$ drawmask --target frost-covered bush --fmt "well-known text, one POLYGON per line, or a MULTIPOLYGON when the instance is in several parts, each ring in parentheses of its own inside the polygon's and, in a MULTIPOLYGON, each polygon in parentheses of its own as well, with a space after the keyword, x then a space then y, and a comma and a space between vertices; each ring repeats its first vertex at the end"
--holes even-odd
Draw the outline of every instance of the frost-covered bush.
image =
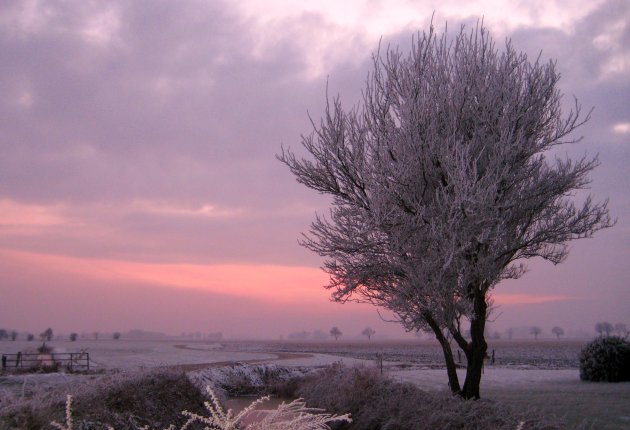
MULTIPOLYGON (((30 429, 28 430, 50 429, 50 420, 62 422, 66 394, 71 394, 73 398, 72 409, 74 420, 73 430, 105 430, 110 426, 118 430, 136 430, 145 426, 152 428, 164 428, 166 423, 181 426, 188 420, 180 412, 185 409, 194 413, 203 413, 205 397, 190 381, 183 372, 166 369, 155 369, 150 371, 125 372, 103 375, 87 375, 77 378, 60 375, 60 378, 68 378, 68 382, 42 387, 32 398, 19 396, 5 403, 6 398, 0 397, 0 429, 15 430, 30 429)), ((193 430, 204 428, 200 426, 193 430)))
POLYGON ((256 395, 273 394, 290 397, 293 393, 284 393, 283 390, 294 381, 304 376, 309 371, 305 369, 281 367, 273 364, 249 365, 241 363, 236 363, 230 366, 212 367, 201 370, 187 373, 189 378, 201 391, 209 386, 220 396, 256 395))
POLYGON ((342 365, 334 365, 316 374, 309 375, 301 383, 297 393, 301 397, 311 406, 321 408, 334 413, 349 412, 352 416, 352 422, 335 427, 340 430, 397 429, 431 430, 438 429, 474 429, 513 430, 517 429, 540 430, 556 430, 565 428, 562 424, 553 422, 551 418, 544 418, 534 411, 522 410, 517 412, 503 404, 485 399, 474 401, 461 399, 446 392, 424 391, 410 383, 396 382, 381 375, 372 368, 349 368, 342 365))
MULTIPOLYGON (((328 423, 339 422, 352 422, 349 414, 339 415, 331 415, 320 409, 307 407, 303 399, 297 399, 289 403, 282 403, 277 409, 266 411, 263 415, 248 423, 249 416, 257 413, 256 408, 271 398, 266 396, 256 400, 243 410, 237 414, 230 410, 225 411, 220 401, 212 389, 208 387, 207 390, 211 401, 204 402, 207 412, 204 416, 187 410, 182 411, 182 415, 188 419, 181 427, 171 424, 164 430, 190 430, 197 428, 196 424, 201 424, 204 429, 231 430, 330 430, 328 423)), ((75 430, 75 420, 73 416, 72 396, 68 395, 65 410, 65 423, 60 423, 53 420, 50 425, 58 430, 75 430)), ((138 428, 140 430, 150 430, 149 425, 138 428)), ((107 426, 107 430, 116 430, 111 426, 107 426)))
MULTIPOLYGON (((216 429, 227 430, 245 429, 250 430, 323 430, 336 423, 350 420, 348 415, 331 415, 322 410, 309 407, 300 398, 271 410, 257 410, 269 397, 261 398, 244 410, 238 413, 223 408, 222 401, 211 388, 207 389, 210 397, 205 396, 186 374, 176 370, 157 369, 130 373, 123 372, 110 375, 84 375, 80 380, 71 376, 73 383, 56 385, 54 391, 45 395, 34 394, 33 398, 18 396, 8 404, 0 391, 0 430, 42 429, 85 430, 146 430, 150 429, 189 430, 216 429)), ((259 366, 249 372, 236 366, 240 371, 230 372, 228 367, 214 373, 220 376, 251 374, 254 380, 274 379, 271 374, 291 373, 279 368, 259 366)), ((231 379, 226 377, 223 384, 231 379)))
POLYGON ((580 376, 581 380, 590 381, 616 382, 625 381, 630 381, 630 343, 622 338, 613 336, 611 337, 600 337, 594 340, 584 347, 580 354, 580 376))

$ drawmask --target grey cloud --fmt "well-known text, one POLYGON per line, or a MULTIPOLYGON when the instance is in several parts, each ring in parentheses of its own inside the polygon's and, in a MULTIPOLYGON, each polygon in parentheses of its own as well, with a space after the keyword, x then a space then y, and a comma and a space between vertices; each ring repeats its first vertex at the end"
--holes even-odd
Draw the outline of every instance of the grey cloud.
MULTIPOLYGON (((212 171, 234 161, 254 163, 266 157, 271 163, 281 140, 295 140, 308 122, 304 111, 323 87, 323 82, 309 82, 302 79, 305 67, 303 47, 294 43, 292 36, 299 32, 302 37, 317 30, 295 23, 284 37, 261 58, 252 56, 256 34, 248 31, 250 24, 240 19, 222 3, 124 2, 118 4, 121 18, 120 28, 110 45, 104 48, 90 46, 78 33, 79 25, 94 11, 84 8, 57 10, 58 26, 45 27, 35 34, 14 38, 6 28, 1 39, 5 73, 17 78, 4 81, 9 88, 24 86, 32 89, 33 105, 28 109, 2 104, 3 130, 3 194, 37 200, 111 198, 157 193, 178 195, 187 192, 187 178, 178 178, 182 160, 189 159, 207 170, 206 191, 198 195, 200 199, 215 197, 212 190, 219 185, 211 177, 212 171), (93 155, 78 159, 74 154, 87 146, 93 155), (163 176, 172 176, 178 183, 168 183, 163 176), (81 185, 70 188, 68 181, 81 185), (37 185, 46 183, 45 190, 37 185)), ((225 183, 246 182, 237 170, 230 175, 224 175, 225 183)), ((304 24, 319 25, 310 16, 304 24)))
MULTIPOLYGON (((66 226, 45 228, 37 237, 5 232, 2 243, 19 249, 99 257, 162 260, 258 261, 288 264, 316 264, 316 259, 296 246, 298 231, 306 229, 311 214, 286 212, 273 218, 263 215, 302 201, 320 201, 295 183, 289 172, 274 158, 282 143, 297 146, 300 134, 310 129, 306 110, 322 111, 326 77, 308 79, 309 41, 320 31, 335 31, 318 15, 306 14, 294 21, 281 21, 261 31, 273 32, 273 41, 260 56, 253 52, 262 35, 254 24, 241 18, 224 2, 166 2, 81 3, 79 8, 67 3, 55 4, 46 24, 28 31, 6 25, 0 26, 0 51, 2 55, 3 93, 14 95, 0 102, 0 196, 22 202, 74 204, 85 227, 66 226), (242 209, 249 215, 245 218, 201 220, 137 213, 119 219, 104 210, 96 215, 79 210, 94 204, 123 206, 139 199, 200 206, 206 204, 242 209), (80 33, 87 21, 110 7, 120 19, 119 25, 106 46, 93 45, 80 33), (19 91, 32 91, 32 106, 16 105, 19 91)), ((357 66, 352 54, 335 66, 329 71, 342 86, 357 79, 357 66)), ((356 56, 367 55, 357 48, 356 56)), ((12 13, 19 16, 19 4, 12 13)))
MULTIPOLYGON (((187 261, 250 261, 286 264, 318 264, 319 259, 295 245, 299 231, 306 231, 313 214, 286 209, 299 205, 326 208, 326 201, 295 182, 289 171, 274 158, 282 143, 299 152, 300 134, 310 132, 307 109, 316 121, 323 110, 327 80, 330 96, 339 93, 346 106, 359 102, 374 45, 369 47, 359 35, 347 34, 318 15, 309 14, 269 24, 265 29, 239 15, 229 2, 120 2, 53 3, 50 21, 30 32, 18 32, 9 21, 0 21, 0 89, 6 96, 0 102, 0 197, 23 202, 45 203, 60 202, 74 208, 90 228, 76 229, 72 226, 47 228, 38 238, 5 233, 2 243, 23 249, 98 257, 187 261), (92 205, 126 206, 137 200, 153 200, 196 207, 207 204, 244 211, 248 216, 229 219, 195 219, 136 212, 122 215, 89 212, 92 205), (326 70, 314 79, 307 72, 311 43, 321 33, 338 33, 351 48, 344 59, 325 54, 326 70), (108 45, 92 44, 79 32, 90 19, 110 7, 121 20, 108 45), (20 92, 32 90, 32 106, 19 105, 20 92), (254 51, 263 38, 267 42, 261 55, 254 51)), ((602 64, 629 47, 627 27, 616 51, 597 50, 591 41, 616 19, 629 13, 626 2, 612 0, 577 24, 576 32, 568 34, 552 29, 520 29, 511 35, 516 46, 535 57, 542 47, 545 58, 558 58, 564 94, 578 96, 585 106, 597 105, 593 119, 583 130, 589 153, 599 152, 603 167, 594 173, 596 192, 611 196, 622 212, 628 197, 623 185, 630 147, 622 143, 611 148, 611 124, 629 119, 627 78, 597 79, 602 64)), ((414 29, 407 28, 382 40, 382 48, 389 44, 408 50, 414 29)), ((3 16, 15 15, 21 3, 3 3, 3 16)), ((469 27, 476 24, 477 16, 462 21, 469 27)), ((449 29, 459 29, 460 22, 450 21, 449 29)))
POLYGON ((611 212, 620 219, 616 229, 627 229, 629 224, 627 209, 630 205, 630 196, 627 191, 627 169, 630 164, 630 134, 614 135, 613 126, 619 122, 630 122, 630 82, 627 72, 602 74, 603 67, 615 58, 624 58, 627 64, 630 55, 630 4, 621 0, 609 0, 578 22, 571 34, 556 30, 524 29, 514 32, 511 36, 515 46, 526 51, 530 57, 535 57, 542 51, 543 60, 555 59, 562 76, 558 86, 565 95, 565 109, 572 107, 574 95, 582 105, 585 112, 594 107, 590 121, 578 130, 577 136, 583 135, 582 144, 561 149, 574 156, 599 154, 600 166, 591 174, 593 191, 599 198, 610 197, 611 212), (626 25, 606 49, 597 46, 594 42, 598 36, 610 33, 620 21, 626 25))

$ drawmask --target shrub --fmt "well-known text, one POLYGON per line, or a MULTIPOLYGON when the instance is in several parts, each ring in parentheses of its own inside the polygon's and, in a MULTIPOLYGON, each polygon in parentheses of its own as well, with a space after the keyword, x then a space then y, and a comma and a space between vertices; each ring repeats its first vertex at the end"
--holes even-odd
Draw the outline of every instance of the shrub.
POLYGON ((587 381, 596 381, 611 382, 630 381, 630 342, 618 337, 612 336, 610 337, 599 337, 591 342, 581 351, 579 359, 580 363, 580 379, 587 381))
MULTIPOLYGON (((319 409, 307 407, 303 399, 297 399, 287 404, 283 402, 277 409, 265 411, 261 414, 256 410, 258 406, 269 400, 270 396, 260 397, 236 415, 231 409, 226 412, 220 401, 212 389, 208 386, 207 390, 211 400, 204 403, 207 410, 206 415, 201 415, 185 410, 181 414, 188 419, 178 430, 194 429, 195 424, 202 424, 204 429, 231 430, 243 429, 248 430, 325 430, 330 429, 327 423, 342 422, 351 422, 349 415, 330 415, 319 409)), ((74 430, 73 403, 73 397, 68 394, 65 411, 65 423, 61 424, 54 420, 50 423, 56 430, 74 430)), ((177 430, 177 426, 172 424, 164 430, 177 430)), ((143 426, 139 430, 149 430, 149 426, 143 426)), ((108 430, 115 430, 112 426, 107 426, 108 430)), ((88 429, 92 430, 91 422, 88 429)))
POLYGON ((551 430, 565 428, 530 411, 514 411, 505 405, 486 399, 474 401, 455 397, 446 392, 427 392, 410 383, 400 383, 382 376, 375 369, 359 368, 347 368, 341 365, 334 365, 315 375, 307 376, 301 383, 297 394, 305 399, 308 405, 336 413, 349 412, 352 417, 352 423, 339 425, 338 429, 362 429, 412 429, 416 430, 431 429, 513 429, 521 428, 530 430, 537 429, 551 430))
MULTIPOLYGON (((105 430, 110 426, 118 430, 136 430, 144 427, 162 429, 172 423, 177 429, 189 419, 180 413, 185 409, 192 413, 203 414, 205 397, 189 380, 184 373, 163 369, 149 371, 130 374, 121 373, 99 377, 87 377, 90 382, 62 388, 70 389, 73 396, 72 411, 75 430, 105 430)), ((44 398, 36 398, 32 401, 24 400, 4 408, 0 408, 0 429, 50 429, 49 421, 63 422, 66 397, 64 392, 56 392, 52 395, 44 398)), ((189 427, 189 430, 202 429, 202 425, 189 427)))
POLYGON ((297 380, 305 375, 306 369, 280 367, 276 365, 248 365, 241 363, 235 363, 229 366, 213 367, 187 373, 188 376, 201 391, 209 386, 221 397, 227 396, 258 395, 256 396, 271 394, 283 397, 294 397, 297 380))

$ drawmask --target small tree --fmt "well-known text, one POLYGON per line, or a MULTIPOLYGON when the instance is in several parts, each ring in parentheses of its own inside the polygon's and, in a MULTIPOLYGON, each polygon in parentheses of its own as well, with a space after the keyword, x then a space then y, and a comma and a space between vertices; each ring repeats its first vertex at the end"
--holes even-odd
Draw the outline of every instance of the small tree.
POLYGON ((338 327, 334 326, 336 327, 332 327, 330 331, 330 335, 335 338, 336 342, 338 339, 342 334, 338 327))
POLYGON ((114 332, 113 335, 112 334, 114 340, 119 340, 121 336, 120 332, 114 332))
POLYGON ((78 336, 78 334, 73 332, 69 336, 70 341, 74 342, 75 341, 77 340, 78 336))
POLYGON ((624 338, 628 337, 630 333, 630 331, 627 329, 626 324, 622 323, 616 323, 614 326, 614 331, 617 336, 624 338))
POLYGON ((16 340, 18 336, 18 332, 14 330, 13 329, 10 333, 10 337, 12 341, 14 341, 16 340))
POLYGON ((99 336, 99 333, 95 331, 94 333, 93 331, 93 334, 94 340, 98 340, 99 336))
POLYGON ((44 341, 48 341, 50 342, 53 338, 53 330, 49 327, 39 335, 43 342, 44 341))
POLYGON ((7 339, 8 337, 8 331, 5 329, 0 329, 0 340, 7 339))
POLYGON ((613 326, 611 323, 607 322, 597 322, 595 326, 595 330, 600 336, 604 335, 609 336, 613 330, 613 326))
POLYGON ((27 336, 27 341, 31 341, 34 340, 34 335, 32 333, 28 333, 27 336))
POLYGON ((530 334, 532 334, 537 340, 538 335, 542 333, 542 329, 541 328, 536 326, 532 326, 530 329, 530 334))
POLYGON ((362 335, 366 336, 368 339, 369 341, 376 332, 372 328, 368 327, 362 331, 362 335))
POLYGON ((558 339, 562 336, 564 335, 564 331, 561 327, 555 326, 554 326, 551 331, 554 335, 556 335, 558 339))
POLYGON ((567 116, 563 116, 555 62, 530 62, 526 55, 517 52, 508 40, 501 54, 484 27, 479 26, 468 33, 462 29, 452 42, 445 34, 438 38, 433 28, 415 38, 408 56, 393 48, 373 56, 373 70, 368 77, 362 103, 346 111, 338 98, 328 102, 322 120, 313 123, 313 133, 303 137, 302 143, 311 159, 298 159, 293 152, 284 149, 279 157, 303 185, 333 197, 330 218, 317 216, 303 245, 325 258, 324 269, 329 275, 333 299, 342 302, 351 300, 367 302, 391 311, 408 331, 432 331, 442 348, 451 390, 467 398, 479 398, 479 388, 487 345, 484 334, 492 290, 502 279, 517 278, 524 273, 523 260, 538 256, 558 265, 568 254, 567 241, 588 237, 611 224, 606 202, 596 203, 589 197, 577 206, 571 198, 573 191, 587 187, 589 174, 598 164, 597 158, 563 159, 546 155, 560 144, 580 141, 568 136, 586 120, 578 104, 567 116), (467 360, 465 386, 460 385, 450 342, 452 338, 464 352, 467 360), (469 327, 470 341, 462 335, 469 327))

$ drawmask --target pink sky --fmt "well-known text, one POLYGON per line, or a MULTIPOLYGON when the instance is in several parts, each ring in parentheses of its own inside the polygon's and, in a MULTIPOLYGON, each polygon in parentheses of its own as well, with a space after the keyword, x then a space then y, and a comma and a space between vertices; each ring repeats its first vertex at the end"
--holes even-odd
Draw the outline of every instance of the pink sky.
POLYGON ((590 332, 597 321, 630 323, 630 189, 627 177, 630 155, 630 6, 622 0, 573 2, 570 9, 561 1, 515 2, 421 2, 400 0, 392 2, 254 2, 188 1, 43 3, 30 1, 0 4, 0 241, 0 328, 38 333, 50 326, 60 332, 141 329, 170 333, 223 331, 227 336, 276 338, 297 331, 329 330, 335 324, 350 338, 372 325, 379 335, 405 336, 398 324, 382 322, 372 306, 330 303, 321 259, 296 244, 316 213, 326 213, 328 201, 300 185, 275 157, 282 143, 299 151, 300 134, 310 132, 307 110, 316 119, 322 111, 327 83, 331 94, 339 93, 346 104, 358 102, 372 52, 380 41, 407 49, 414 31, 427 29, 433 13, 438 30, 447 19, 450 28, 473 24, 482 14, 497 43, 510 36, 516 47, 534 57, 543 49, 543 58, 557 58, 567 104, 575 94, 585 107, 596 106, 592 120, 581 129, 585 141, 565 150, 576 155, 598 153, 602 165, 593 173, 592 193, 598 198, 610 198, 611 214, 619 219, 616 227, 573 245, 568 261, 556 267, 533 260, 524 278, 498 285, 493 296, 498 308, 494 329, 539 325, 548 333, 553 325, 590 332))

